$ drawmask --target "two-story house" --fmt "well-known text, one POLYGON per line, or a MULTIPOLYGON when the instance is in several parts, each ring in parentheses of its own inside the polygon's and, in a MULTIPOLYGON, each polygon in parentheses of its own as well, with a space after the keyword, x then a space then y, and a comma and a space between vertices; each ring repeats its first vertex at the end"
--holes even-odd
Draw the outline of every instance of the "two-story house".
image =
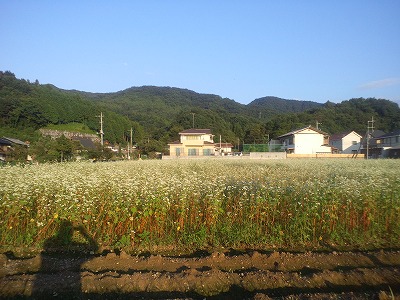
POLYGON ((377 137, 377 143, 381 149, 381 157, 388 158, 400 158, 400 129, 377 137))
POLYGON ((357 153, 359 150, 361 146, 361 142, 362 136, 357 133, 354 131, 346 132, 338 134, 335 134, 330 137, 329 144, 333 147, 339 151, 339 153, 348 154, 357 153))
POLYGON ((173 157, 199 156, 210 156, 215 154, 215 145, 213 140, 214 134, 213 136, 210 129, 187 129, 179 132, 180 140, 169 144, 170 156, 173 157))
POLYGON ((380 130, 373 130, 375 131, 368 132, 365 134, 361 142, 362 144, 361 153, 365 155, 369 154, 368 155, 369 158, 377 158, 382 157, 383 148, 381 144, 382 142, 383 141, 379 138, 384 135, 386 133, 380 130))
POLYGON ((329 146, 329 135, 322 131, 311 126, 309 126, 304 128, 289 132, 285 134, 278 137, 279 140, 282 145, 283 149, 288 153, 299 154, 308 154, 327 153, 331 153, 331 146, 329 146))

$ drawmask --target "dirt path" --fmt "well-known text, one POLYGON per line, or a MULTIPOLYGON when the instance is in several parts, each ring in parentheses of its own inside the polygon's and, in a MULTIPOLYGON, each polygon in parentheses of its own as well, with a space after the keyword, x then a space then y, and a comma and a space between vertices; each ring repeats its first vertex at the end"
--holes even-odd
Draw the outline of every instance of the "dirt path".
POLYGON ((7 298, 33 297, 39 299, 49 297, 84 299, 108 299, 112 298, 149 299, 263 299, 277 298, 298 299, 391 299, 400 297, 400 251, 380 251, 378 252, 286 253, 274 252, 267 253, 253 252, 237 255, 229 253, 218 253, 190 258, 153 256, 145 257, 130 256, 122 252, 118 255, 114 253, 98 256, 76 257, 44 254, 30 258, 22 259, 0 254, 0 297, 7 298))

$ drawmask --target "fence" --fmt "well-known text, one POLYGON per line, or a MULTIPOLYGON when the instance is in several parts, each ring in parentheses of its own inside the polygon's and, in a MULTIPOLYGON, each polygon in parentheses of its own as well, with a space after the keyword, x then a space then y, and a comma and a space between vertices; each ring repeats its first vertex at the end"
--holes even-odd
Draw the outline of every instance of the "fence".
POLYGON ((243 152, 247 153, 252 152, 284 152, 284 150, 282 148, 282 144, 243 144, 243 152))

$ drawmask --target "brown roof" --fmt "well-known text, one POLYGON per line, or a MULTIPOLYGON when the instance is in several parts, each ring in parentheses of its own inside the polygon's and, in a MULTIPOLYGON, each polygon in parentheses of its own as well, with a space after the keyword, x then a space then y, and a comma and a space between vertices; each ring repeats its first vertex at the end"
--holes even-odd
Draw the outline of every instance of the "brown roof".
POLYGON ((180 134, 211 134, 211 129, 186 129, 188 130, 184 130, 180 132, 178 133, 180 134))
MULTIPOLYGON (((234 146, 230 143, 221 143, 221 147, 226 148, 231 148, 234 146)), ((216 143, 217 146, 219 146, 219 143, 216 143)))
MULTIPOLYGON (((346 136, 351 133, 354 132, 357 134, 359 134, 354 131, 347 131, 347 132, 335 134, 330 137, 330 140, 341 140, 346 136)), ((360 136, 361 138, 361 135, 360 136)))
POLYGON ((328 133, 324 132, 323 131, 313 127, 311 125, 297 130, 292 131, 278 137, 279 138, 281 138, 287 136, 293 135, 305 130, 308 129, 312 130, 323 135, 328 135, 328 133))

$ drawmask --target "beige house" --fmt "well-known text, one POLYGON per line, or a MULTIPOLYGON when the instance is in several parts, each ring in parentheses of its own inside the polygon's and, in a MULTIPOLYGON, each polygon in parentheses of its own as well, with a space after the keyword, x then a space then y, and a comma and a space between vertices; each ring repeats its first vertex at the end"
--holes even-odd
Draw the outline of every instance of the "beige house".
POLYGON ((287 153, 300 154, 308 154, 327 153, 331 153, 331 146, 329 146, 329 135, 321 130, 309 126, 298 130, 292 131, 278 137, 278 138, 283 146, 283 151, 284 149, 287 153))
POLYGON ((215 154, 215 145, 213 139, 214 135, 212 135, 210 129, 187 129, 179 132, 180 140, 169 144, 170 157, 176 157, 199 156, 210 156, 215 154))
POLYGON ((350 132, 341 133, 339 134, 335 134, 330 137, 330 145, 335 148, 340 152, 338 153, 348 154, 357 153, 360 148, 362 136, 360 135, 354 131, 350 131, 350 132))

